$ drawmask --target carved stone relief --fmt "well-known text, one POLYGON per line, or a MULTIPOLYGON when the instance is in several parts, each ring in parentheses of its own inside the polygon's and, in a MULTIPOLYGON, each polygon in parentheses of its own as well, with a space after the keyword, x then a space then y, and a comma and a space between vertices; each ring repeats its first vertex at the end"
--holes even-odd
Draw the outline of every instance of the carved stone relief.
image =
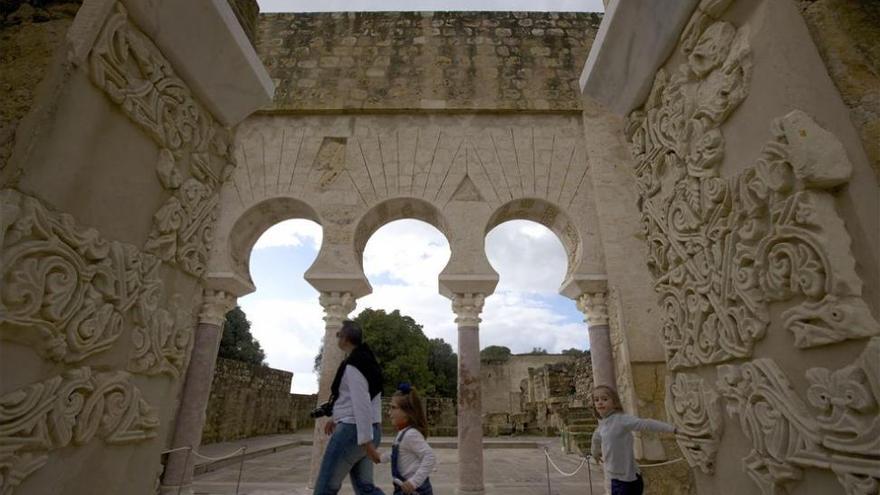
POLYGON ((877 334, 880 330, 861 298, 861 282, 855 272, 849 237, 829 190, 847 182, 852 170, 841 142, 798 110, 774 121, 772 138, 753 167, 730 179, 719 177, 724 139, 719 126, 746 96, 751 65, 744 31, 722 21, 707 26, 676 75, 670 77, 661 69, 645 108, 630 115, 627 130, 635 159, 641 210, 649 246, 648 265, 655 277, 664 312, 664 336, 670 369, 681 369, 751 356, 754 343, 763 337, 769 322, 769 303, 786 302, 785 327, 794 334, 796 347, 810 347, 877 334))
POLYGON ((482 319, 479 316, 482 311, 485 299, 484 294, 474 293, 462 293, 455 294, 452 300, 452 308, 456 316, 455 322, 460 327, 477 327, 482 319))
POLYGON ((127 326, 131 326, 135 350, 131 356, 130 371, 147 374, 166 373, 176 377, 184 367, 192 335, 191 322, 177 320, 167 311, 159 307, 162 285, 158 272, 159 260, 152 255, 140 253, 134 246, 102 239, 95 230, 78 227, 69 215, 51 213, 36 200, 11 190, 0 191, 0 227, 2 282, 0 289, 0 338, 16 341, 32 347, 45 358, 56 362, 75 363, 112 347, 127 326))
POLYGON ((217 189, 235 165, 229 147, 231 137, 195 99, 187 86, 175 73, 171 65, 152 42, 129 21, 125 8, 117 3, 101 31, 90 54, 90 75, 94 84, 103 90, 138 125, 161 147, 156 167, 157 176, 163 186, 173 194, 154 216, 154 225, 144 249, 192 274, 200 277, 204 272, 211 244, 218 200, 217 189))
POLYGON ((667 378, 666 406, 669 417, 678 427, 677 441, 689 465, 699 467, 704 473, 712 474, 714 470, 714 463, 723 426, 718 394, 698 376, 685 373, 678 373, 667 378))
POLYGON ((71 445, 83 445, 98 437, 108 444, 116 445, 140 442, 155 436, 159 421, 157 414, 141 397, 141 392, 129 382, 130 374, 121 371, 96 373, 87 367, 80 367, 43 381, 26 386, 0 397, 0 493, 11 494, 22 481, 47 463, 49 452, 71 445))
MULTIPOLYGON (((738 28, 719 19, 730 0, 703 0, 686 28, 680 45, 684 61, 673 74, 660 69, 645 106, 629 115, 626 130, 636 164, 635 175, 648 250, 648 263, 660 295, 667 364, 675 373, 667 387, 667 412, 682 432, 677 439, 689 464, 711 475, 723 424, 717 412, 719 397, 710 384, 681 370, 752 358, 754 346, 771 328, 790 331, 794 347, 809 348, 880 335, 880 327, 862 298, 862 283, 857 274, 846 227, 836 209, 834 194, 850 180, 852 166, 841 141, 798 109, 773 121, 770 138, 754 164, 733 177, 721 177, 724 146, 723 123, 748 95, 752 64, 746 26, 738 28)), ((811 385, 806 403, 791 387, 782 370, 771 359, 757 359, 742 365, 720 365, 717 387, 754 447, 743 467, 766 493, 779 493, 788 482, 800 479, 803 467, 831 469, 849 493, 877 493, 880 472, 877 394, 880 378, 876 364, 878 339, 873 337, 858 364, 833 372, 823 368, 810 369, 806 376, 811 385)))
POLYGON ((740 427, 753 443, 753 449, 743 462, 746 470, 765 494, 776 494, 788 483, 801 479, 802 468, 815 467, 833 470, 848 495, 876 493, 880 484, 880 357, 880 338, 875 337, 870 340, 864 351, 854 364, 836 371, 818 367, 807 370, 806 377, 809 384, 806 403, 799 397, 783 372, 771 359, 758 359, 740 366, 724 365, 718 368, 718 389, 727 400, 727 414, 739 417, 740 427))
POLYGON ((319 179, 319 187, 324 190, 332 184, 346 167, 346 151, 347 139, 343 137, 324 137, 314 161, 314 168, 322 173, 319 179))

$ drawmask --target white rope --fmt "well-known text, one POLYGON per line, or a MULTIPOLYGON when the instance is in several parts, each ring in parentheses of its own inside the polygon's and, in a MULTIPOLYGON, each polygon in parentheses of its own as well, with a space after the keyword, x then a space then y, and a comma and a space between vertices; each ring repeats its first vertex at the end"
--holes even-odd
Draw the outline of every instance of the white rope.
POLYGON ((588 459, 587 457, 583 458, 580 464, 576 469, 576 470, 570 473, 566 473, 560 469, 549 455, 548 449, 545 446, 544 453, 550 463, 558 473, 565 477, 569 477, 573 476, 578 473, 583 466, 587 463, 588 459))
POLYGON ((639 464, 639 467, 655 467, 676 463, 684 460, 684 458, 680 457, 678 458, 662 462, 650 464, 639 464))
POLYGON ((235 456, 244 451, 245 447, 243 446, 232 452, 226 455, 218 457, 212 457, 206 456, 194 450, 192 451, 194 455, 200 458, 210 461, 218 461, 230 458, 235 456))

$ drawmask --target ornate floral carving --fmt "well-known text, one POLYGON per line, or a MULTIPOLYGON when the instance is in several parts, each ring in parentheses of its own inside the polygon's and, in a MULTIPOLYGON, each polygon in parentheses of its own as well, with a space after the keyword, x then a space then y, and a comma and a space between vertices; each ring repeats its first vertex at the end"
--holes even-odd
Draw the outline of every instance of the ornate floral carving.
POLYGON ((606 300, 608 295, 604 292, 595 292, 591 293, 585 293, 578 297, 576 303, 579 310, 586 315, 586 322, 590 326, 607 326, 609 322, 608 306, 606 300))
POLYGON ((230 145, 230 136, 194 98, 188 87, 175 73, 171 65, 152 42, 129 21, 124 6, 118 4, 108 18, 90 54, 90 71, 93 82, 107 93, 111 100, 119 104, 128 116, 154 138, 161 148, 156 166, 156 172, 161 184, 174 193, 154 216, 154 226, 144 249, 166 261, 178 264, 185 271, 196 276, 203 276, 211 244, 218 200, 217 189, 234 166, 230 145))
POLYGON ((154 437, 159 423, 158 415, 143 399, 139 390, 129 382, 130 374, 123 372, 93 373, 89 367, 71 370, 45 381, 26 386, 0 397, 0 493, 11 494, 20 482, 45 464, 51 451, 71 445, 82 445, 97 437, 106 443, 116 445, 142 441, 154 437))
POLYGON ((149 374, 165 372, 177 377, 183 367, 191 336, 190 323, 178 328, 168 324, 173 319, 168 311, 159 307, 162 285, 159 275, 159 260, 153 256, 139 252, 134 246, 103 240, 95 230, 78 227, 71 216, 48 212, 38 200, 5 189, 0 195, 1 219, 0 225, 2 280, 0 296, 0 337, 30 345, 46 358, 59 362, 74 363, 108 349, 116 343, 125 326, 130 325, 135 346, 130 371, 149 374), (147 355, 152 356, 148 366, 141 359, 147 355))
POLYGON ((224 324, 226 313, 235 307, 237 297, 232 294, 224 291, 205 289, 201 310, 199 314, 199 322, 202 323, 212 324, 220 327, 224 324))
POLYGON ((341 326, 342 322, 350 312, 354 310, 356 306, 356 300, 350 292, 322 292, 319 297, 319 302, 324 309, 325 313, 324 320, 327 327, 334 326, 341 326))
POLYGON ((461 327, 477 327, 481 320, 479 316, 483 308, 485 298, 485 294, 475 293, 458 293, 453 295, 452 304, 452 308, 456 316, 455 323, 461 327))
POLYGON ((666 402, 668 415, 677 427, 678 431, 677 440, 688 463, 693 467, 699 467, 704 473, 711 474, 714 470, 714 461, 723 427, 718 394, 698 376, 679 372, 667 380, 666 402))
POLYGON ((765 494, 773 494, 786 484, 801 478, 802 468, 815 467, 833 470, 849 495, 875 492, 880 478, 880 371, 880 338, 874 337, 855 364, 834 371, 823 368, 812 368, 805 373, 810 386, 807 392, 808 404, 801 400, 782 371, 771 359, 759 359, 740 366, 724 365, 719 367, 718 391, 727 399, 727 412, 739 416, 741 429, 752 441, 753 449, 744 461, 746 469, 765 494))
POLYGON ((719 176, 725 141, 720 126, 747 96, 751 69, 747 32, 715 19, 726 6, 726 1, 703 2, 688 27, 682 45, 686 60, 674 75, 659 71, 645 107, 631 114, 626 128, 635 160, 639 202, 648 245, 648 266, 655 277, 663 311, 663 330, 669 368, 679 369, 750 357, 755 342, 762 339, 770 322, 770 303, 784 303, 784 326, 794 334, 796 347, 811 347, 880 333, 880 328, 861 299, 861 282, 855 272, 849 237, 828 189, 848 182, 851 166, 840 141, 798 110, 774 121, 772 140, 767 143, 755 165, 728 180, 719 176))

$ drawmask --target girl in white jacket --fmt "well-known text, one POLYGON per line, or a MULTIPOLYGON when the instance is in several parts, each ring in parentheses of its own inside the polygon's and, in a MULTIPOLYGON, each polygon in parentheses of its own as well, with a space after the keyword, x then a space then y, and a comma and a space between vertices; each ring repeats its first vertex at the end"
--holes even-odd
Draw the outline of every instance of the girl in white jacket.
POLYGON ((433 495, 429 476, 436 463, 435 455, 426 440, 428 428, 424 409, 417 393, 408 383, 401 383, 392 397, 390 415, 393 424, 398 432, 392 445, 392 454, 382 454, 382 462, 391 462, 395 495, 406 494, 433 495))

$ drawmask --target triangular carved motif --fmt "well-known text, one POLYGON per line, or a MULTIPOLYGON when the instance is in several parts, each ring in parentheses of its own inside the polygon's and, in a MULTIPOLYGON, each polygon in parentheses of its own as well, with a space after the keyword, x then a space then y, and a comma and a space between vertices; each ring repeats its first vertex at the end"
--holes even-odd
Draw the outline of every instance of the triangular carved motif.
POLYGON ((485 201, 470 177, 466 175, 458 186, 452 197, 452 201, 485 201))

